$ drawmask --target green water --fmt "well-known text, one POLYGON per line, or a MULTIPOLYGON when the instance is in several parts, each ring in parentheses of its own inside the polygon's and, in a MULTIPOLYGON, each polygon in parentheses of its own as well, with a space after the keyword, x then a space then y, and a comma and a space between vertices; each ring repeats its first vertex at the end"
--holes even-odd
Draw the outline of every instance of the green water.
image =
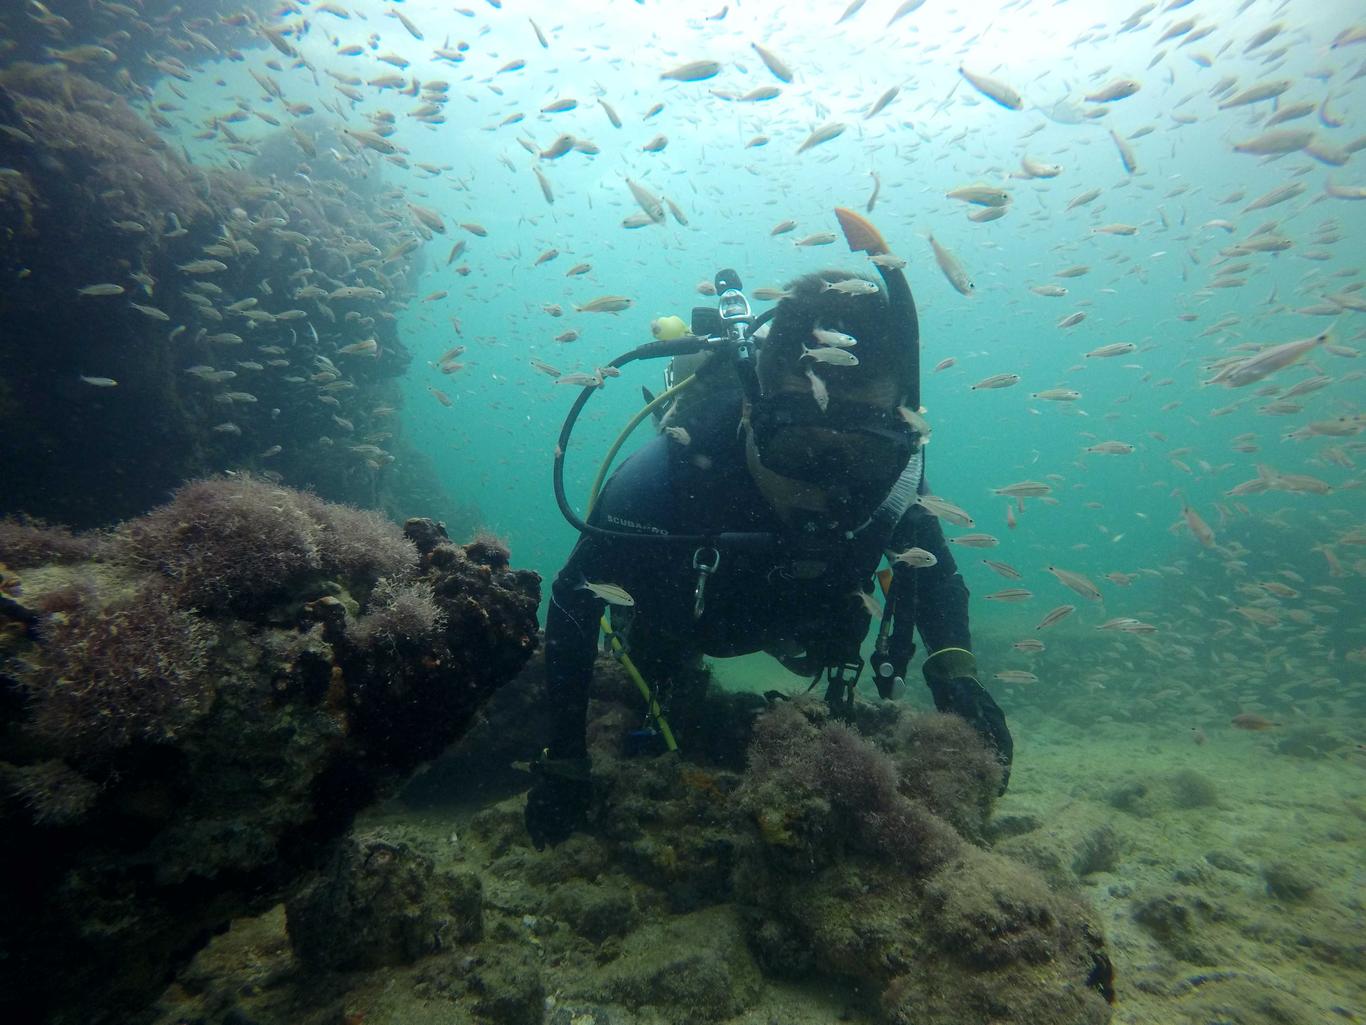
MULTIPOLYGON (((919 11, 883 34, 884 13, 866 10, 833 29, 829 17, 751 7, 710 23, 691 10, 616 4, 601 20, 584 14, 563 23, 528 8, 554 42, 541 51, 523 20, 480 11, 472 23, 485 26, 451 106, 454 124, 400 133, 413 159, 452 164, 448 179, 404 186, 453 221, 477 220, 490 234, 469 240, 465 279, 444 268, 445 238, 429 246, 432 264, 416 293, 450 288, 449 298, 409 309, 404 337, 420 356, 433 360, 457 341, 446 317, 461 318, 468 367, 450 378, 414 365, 403 419, 410 439, 432 457, 451 489, 474 496, 490 527, 508 539, 518 561, 552 575, 574 541, 550 500, 550 458, 571 394, 528 366, 533 356, 566 371, 589 370, 648 337, 650 319, 711 302, 693 286, 734 265, 749 286, 777 286, 821 266, 861 267, 843 246, 796 248, 794 238, 835 228, 832 206, 864 207, 876 171, 883 184, 872 218, 901 256, 920 308, 925 374, 922 400, 935 431, 926 466, 934 491, 965 507, 1000 547, 955 550, 972 592, 974 632, 1005 641, 1027 636, 1049 608, 1076 603, 1076 615, 1043 633, 1056 674, 1043 687, 1071 687, 1062 650, 1096 644, 1094 628, 1116 616, 1140 617, 1160 632, 1113 642, 1116 655, 1140 656, 1151 674, 1186 650, 1257 666, 1252 679, 1273 688, 1259 656, 1285 645, 1299 675, 1338 682, 1332 697, 1361 711, 1360 473, 1354 437, 1283 441, 1298 426, 1359 413, 1361 316, 1295 313, 1358 281, 1361 205, 1323 195, 1324 184, 1358 179, 1301 152, 1270 160, 1233 152, 1275 108, 1268 102, 1221 110, 1209 93, 1222 76, 1237 76, 1229 96, 1258 81, 1289 79, 1283 102, 1321 99, 1344 126, 1331 129, 1316 114, 1288 123, 1344 147, 1359 132, 1360 52, 1327 45, 1349 21, 1345 6, 1191 7, 1215 31, 1188 47, 1153 42, 1177 11, 1143 31, 1115 32, 1129 8, 1086 5, 1097 28, 1082 30, 1077 5, 919 11), (1207 365, 1236 349, 1304 338, 1333 326, 1338 345, 1249 388, 1202 387, 1207 365), (1089 110, 1106 115, 1080 124, 1057 124, 1030 107, 1086 93, 1119 76, 1142 82, 1137 95, 1089 110), (625 176, 676 200, 691 222, 627 230, 617 224, 635 209, 625 176), (777 83, 747 48, 760 39, 798 71, 777 100, 729 103, 711 92, 777 83), (1006 186, 1014 201, 1001 220, 973 224, 946 191, 977 181, 1006 186), (1226 495, 1261 465, 1326 481, 1332 493, 1226 495), (974 92, 954 71, 958 62, 1007 79, 1024 94, 1026 110, 1009 111, 974 92), (1013 530, 993 489, 1025 478, 1051 481, 1055 505, 1028 499, 1013 530), (593 140, 603 153, 536 161, 516 141, 527 137, 543 148, 560 131, 593 140), (933 263, 926 232, 953 251, 977 285, 974 297, 959 296, 933 263), (1281 390, 1320 372, 1334 379, 1287 416, 1258 413, 1281 390), (705 83, 658 82, 658 72, 702 54, 725 61, 724 73, 705 83), (1268 223, 1293 244, 1281 253, 1220 254, 1268 223), (1052 564, 1097 580, 1103 601, 1082 600, 1044 572, 1052 564), (630 295, 636 304, 623 314, 574 314, 573 305, 606 293, 630 295), (1204 548, 1181 526, 1183 497, 1215 531, 1216 547, 1204 548), (846 133, 799 156, 794 152, 813 125, 847 120, 846 133), (1303 194, 1262 211, 1242 212, 1257 197, 1286 182, 1303 182, 1303 194), (1053 179, 1010 180, 1024 154, 1063 167, 1053 179), (994 606, 979 597, 1008 585, 1035 591, 1030 602, 994 606), (1127 136, 1153 129, 1130 143, 1139 167, 1127 174, 1108 131, 1127 136), (1250 55, 1241 53, 1255 30, 1280 18, 1286 30, 1250 55), (1242 287, 1212 288, 1221 264, 1245 262, 1242 287), (866 121, 860 114, 891 83, 904 86, 888 109, 866 121), (1022 376, 1010 389, 970 391, 971 384, 1002 371, 1022 376), (980 563, 984 556, 1018 567, 1024 580, 1007 583, 980 563), (1126 357, 1086 359, 1083 354, 1116 341, 1138 346, 1126 357), (1129 455, 1085 454, 1085 447, 1113 439, 1135 446, 1129 455), (577 111, 538 116, 538 107, 565 95, 580 99, 577 111), (1230 609, 1267 607, 1278 625, 1258 626, 1230 609), (1031 399, 1048 387, 1082 392, 1075 403, 1031 399), (557 197, 547 206, 529 169, 537 162, 557 197), (625 127, 614 130, 593 98, 599 94, 619 111, 625 127), (1256 587, 1268 579, 1301 593, 1283 599, 1256 587), (516 56, 527 69, 490 78, 489 71, 516 56), (671 141, 661 154, 639 152, 660 131, 671 141), (1041 297, 1030 285, 1063 284, 1066 297, 1041 297), (445 409, 426 392, 431 383, 455 400, 445 409), (1137 227, 1131 236, 1095 232, 1112 223, 1137 227), (1090 273, 1062 280, 1054 272, 1082 263, 1090 273), (1128 588, 1102 579, 1114 572, 1138 575, 1128 588), (1069 211, 1068 202, 1091 188, 1099 198, 1069 211), (590 261, 591 274, 566 279, 565 268, 590 261), (790 217, 798 229, 773 238, 769 229, 790 217), (582 337, 562 346, 551 339, 569 327, 582 337), (1327 546, 1343 568, 1336 576, 1318 546, 1327 546), (1069 329, 1055 325, 1074 311, 1087 317, 1069 329), (538 267, 533 259, 553 246, 561 255, 538 267), (640 116, 657 101, 665 109, 643 124, 640 116), (1258 451, 1233 449, 1242 434, 1258 451), (513 111, 527 120, 496 128, 513 111)), ((636 365, 594 397, 574 437, 566 482, 581 504, 601 454, 638 404, 641 384, 659 390, 662 367, 636 365)))
MULTIPOLYGON (((648 338, 651 319, 715 302, 696 287, 732 266, 750 288, 777 287, 819 267, 867 268, 841 244, 797 247, 800 237, 835 230, 834 206, 866 210, 877 179, 878 201, 869 214, 906 266, 921 316, 925 414, 935 429, 926 467, 933 491, 967 509, 996 547, 954 549, 973 596, 972 625, 985 672, 1035 671, 1037 684, 996 683, 1006 709, 1082 710, 1076 716, 1155 717, 1222 732, 1239 712, 1317 725, 1350 755, 1361 734, 1366 658, 1361 425, 1361 113, 1363 52, 1349 3, 1127 4, 929 4, 889 24, 891 5, 866 5, 840 20, 837 6, 648 4, 472 6, 360 3, 335 11, 303 5, 287 24, 298 61, 262 45, 155 88, 172 139, 203 165, 243 161, 210 126, 234 107, 281 113, 282 102, 311 104, 323 125, 366 131, 382 111, 393 112, 392 159, 355 145, 343 160, 389 192, 391 210, 410 202, 437 211, 447 229, 421 247, 421 273, 390 308, 414 360, 403 381, 402 436, 434 466, 442 486, 511 546, 514 562, 552 578, 576 539, 553 504, 549 475, 558 429, 577 389, 555 384, 529 361, 587 372, 648 338), (1297 363, 1246 387, 1205 386, 1214 364, 1328 330, 1332 337, 1297 363), (440 125, 414 118, 419 99, 379 84, 395 73, 404 82, 449 83, 440 125), (1004 217, 979 223, 950 191, 980 182, 1010 192, 1004 217), (639 210, 626 179, 668 197, 688 220, 622 227, 639 210), (930 253, 931 232, 976 283, 971 297, 956 292, 930 253), (959 65, 1018 91, 1021 109, 1008 109, 963 79, 959 65), (1049 482, 1053 493, 1015 506, 992 491, 1023 479, 1049 482), (701 58, 720 63, 714 78, 682 83, 661 75, 701 58), (1100 601, 1078 596, 1046 571, 1052 565, 1097 585, 1100 601), (616 315, 575 311, 600 295, 627 295, 632 307, 616 315), (541 156, 565 132, 596 151, 541 156), (758 42, 792 69, 786 84, 758 59, 758 42), (834 139, 797 152, 816 127, 844 124, 834 139), (996 589, 1020 586, 1033 596, 1017 604, 986 600, 996 589), (1005 372, 1020 375, 1014 387, 973 390, 974 383, 1005 372), (460 343, 462 370, 443 375, 435 363, 460 343), (1054 177, 1021 177, 1023 159, 1060 168, 1054 177), (1204 544, 1189 530, 1185 507, 1213 532, 1204 544), (1282 393, 1319 376, 1326 384, 1286 402, 1282 393), (1062 604, 1077 611, 1044 631, 1036 626, 1062 604), (1135 349, 1114 359, 1085 355, 1119 342, 1135 349), (1143 633, 1097 628, 1123 618, 1141 621, 1143 633), (1051 388, 1080 392, 1075 402, 1032 397, 1051 388), (1009 647, 1024 637, 1047 642, 1038 656, 1009 647), (1258 198, 1289 186, 1290 198, 1254 210, 1258 198), (1269 145, 1266 132, 1300 133, 1297 144, 1269 145), (1003 580, 983 558, 1013 566, 1021 579, 1003 580), (891 86, 901 90, 879 114, 864 116, 891 86), (398 9, 419 29, 422 42, 390 16, 398 9), (779 90, 771 100, 742 99, 759 86, 779 90), (252 73, 270 76, 282 96, 271 97, 252 73), (1084 451, 1114 441, 1123 455, 1084 451)), ((572 440, 565 483, 581 511, 602 455, 664 368, 638 363, 592 398, 572 440)), ((234 132, 260 142, 272 131, 248 118, 234 132)))
MULTIPOLYGON (((1100 912, 1125 978, 1117 1022, 1181 1021, 1294 1021, 1264 1008, 1281 1000, 1325 1021, 1359 1016, 1366 697, 1366 502, 1363 498, 1363 161, 1366 36, 1359 4, 1329 2, 928 3, 889 24, 897 4, 789 3, 513 3, 361 0, 252 9, 265 25, 285 25, 292 58, 255 36, 239 51, 186 48, 174 19, 134 36, 183 55, 189 79, 157 77, 148 97, 118 86, 198 166, 252 168, 253 151, 292 127, 370 130, 381 111, 393 112, 392 160, 357 144, 311 159, 289 147, 271 169, 296 189, 329 163, 355 172, 395 215, 378 235, 412 236, 407 203, 436 211, 445 229, 419 246, 419 270, 383 302, 414 360, 400 382, 398 459, 423 457, 447 495, 508 543, 514 564, 553 578, 577 538, 554 505, 550 466, 561 424, 576 394, 531 364, 587 373, 649 338, 652 319, 716 303, 697 287, 730 266, 751 293, 826 267, 869 270, 845 245, 795 246, 796 239, 837 230, 834 207, 864 211, 902 258, 919 308, 930 486, 977 521, 946 534, 989 533, 996 545, 952 549, 970 589, 973 648, 1016 736, 1016 768, 999 817, 1033 821, 1043 847, 1063 849, 1113 825, 1125 852, 1119 867, 1075 879, 1100 912), (1135 924, 1136 896, 1179 887, 1211 906, 1211 963, 1260 985, 1218 1007, 1167 987, 1190 973, 1135 924), (1210 384, 1215 364, 1327 331, 1332 335, 1294 364, 1241 388, 1210 384), (1268 899, 1265 865, 1305 864, 1317 896, 1293 909, 1268 899), (979 183, 1010 193, 1003 217, 978 223, 950 192, 979 183), (1188 769, 1218 796, 1199 806, 1142 802, 1188 769), (630 229, 621 222, 640 212, 626 179, 669 199, 685 216, 630 229), (413 116, 423 99, 372 83, 448 82, 441 124, 413 116), (1021 109, 1008 109, 963 79, 959 65, 1017 90, 1021 109), (976 285, 963 296, 935 263, 931 232, 976 285), (715 77, 684 83, 660 75, 704 58, 720 63, 715 77), (1017 503, 993 491, 1024 480, 1047 482, 1051 494, 1017 503), (633 300, 616 315, 574 309, 605 294, 633 300), (1063 585, 1048 567, 1078 574, 1100 591, 1097 601, 1063 585), (540 156, 565 132, 597 151, 540 156), (1124 99, 1086 101, 1120 79, 1138 83, 1124 99), (785 83, 759 59, 757 42, 794 71, 785 83), (1054 177, 1020 177, 1024 158, 1061 168, 1054 177), (831 140, 797 152, 816 128, 844 124, 831 140), (1213 863, 1247 865, 1243 877, 1209 875, 1213 863), (466 348, 452 374, 436 365, 457 344, 466 348), (1001 389, 972 386, 1007 372, 1021 380, 1001 389), (1033 593, 1017 603, 987 597, 1017 586, 1033 593), (1073 402, 1035 397, 1053 388, 1081 393, 1073 402), (892 86, 900 92, 879 114, 864 114, 892 86), (1114 358, 1086 355, 1121 342, 1134 348, 1114 358), (1076 611, 1044 629, 1042 619, 1065 604, 1076 611), (307 123, 284 104, 313 107, 307 123), (1254 208, 1279 188, 1290 198, 1254 208)), ((468 806, 379 810, 476 870, 514 850, 489 876, 508 923, 529 918, 519 794, 486 810, 512 840, 460 848, 468 806)), ((662 378, 663 366, 646 362, 607 382, 586 407, 568 452, 566 488, 581 513, 604 452, 662 378)), ((52 43, 114 45, 127 8, 50 4, 74 24, 52 43)), ((756 655, 715 667, 726 688, 797 690, 804 682, 756 655)), ((762 1020, 829 1021, 840 1001, 814 1007, 775 982, 762 1020)), ((233 17, 222 5, 188 3, 181 20, 216 30, 233 17)), ((246 439, 306 452, 321 439, 266 435, 246 439)), ((287 962, 281 922, 254 920, 287 962)), ((111 86, 130 64, 89 69, 111 86)), ((906 700, 927 706, 913 672, 906 700)), ((377 972, 370 996, 382 1007, 385 978, 377 972)), ((244 455, 234 471, 274 466, 244 455)), ((272 422, 243 409, 249 432, 272 422)), ((26 3, 20 16, 36 23, 45 8, 26 3)), ((642 427, 620 458, 651 437, 642 427)))

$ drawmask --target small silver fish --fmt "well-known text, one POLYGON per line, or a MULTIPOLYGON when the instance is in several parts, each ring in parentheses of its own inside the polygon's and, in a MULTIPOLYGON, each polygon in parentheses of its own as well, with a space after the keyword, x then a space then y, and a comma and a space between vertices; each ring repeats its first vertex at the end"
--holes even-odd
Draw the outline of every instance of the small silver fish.
POLYGON ((813 328, 812 333, 818 343, 822 346, 837 348, 851 348, 857 344, 857 339, 847 334, 817 326, 813 328))
POLYGON ((858 296, 878 294, 880 290, 877 283, 860 278, 850 278, 835 282, 825 282, 821 292, 835 291, 852 296, 858 296))
POLYGON ((805 375, 810 382, 813 397, 822 412, 827 410, 829 401, 827 388, 823 380, 815 374, 809 366, 805 371, 805 375))
POLYGON ((999 544, 999 539, 991 535, 985 534, 966 534, 947 539, 950 543, 966 547, 981 548, 993 548, 999 544))
POLYGON ((1072 605, 1063 605, 1055 608, 1045 615, 1035 627, 1036 630, 1041 630, 1053 625, 1062 619, 1067 617, 1076 611, 1076 607, 1072 605))
POLYGON ((828 364, 834 366, 857 366, 860 362, 857 356, 845 349, 832 347, 824 347, 812 348, 804 346, 801 358, 809 358, 816 362, 828 364))
POLYGON ((903 552, 890 556, 893 562, 907 565, 913 568, 929 568, 937 565, 938 559, 934 554, 925 549, 917 547, 912 547, 903 552))
POLYGON ((661 74, 659 79, 683 82, 694 82, 706 80, 716 76, 721 71, 721 64, 713 60, 697 60, 671 69, 661 74))
POLYGON ((931 424, 920 412, 905 406, 899 406, 896 411, 901 418, 918 434, 922 445, 928 444, 933 430, 931 424))
POLYGON ((1010 194, 1002 189, 986 185, 973 185, 957 188, 946 193, 946 198, 952 199, 984 207, 1002 207, 1010 202, 1010 194))
POLYGON ((810 149, 835 139, 846 130, 847 126, 844 122, 828 122, 812 131, 796 152, 800 154, 810 149))
POLYGON ((1090 580, 1080 574, 1049 565, 1046 570, 1067 587, 1083 597, 1093 601, 1101 601, 1102 595, 1090 580))
POLYGON ((949 282, 957 291, 966 296, 974 295, 975 288, 974 284, 952 253, 939 244, 931 233, 927 238, 932 248, 937 264, 949 282))
POLYGON ((1014 373, 1001 373, 986 378, 973 385, 970 390, 984 390, 999 389, 1009 387, 1019 382, 1020 376, 1014 373))
POLYGON ((565 374, 556 379, 554 383, 567 385, 599 388, 603 386, 605 379, 595 374, 579 373, 565 374))
POLYGON ((1111 358, 1133 352, 1138 348, 1134 343, 1122 342, 1105 345, 1085 353, 1085 358, 1111 358))
POLYGON ((970 72, 960 65, 958 70, 961 76, 982 94, 1007 109, 1019 111, 1023 108, 1023 101, 1021 96, 1016 90, 1005 83, 987 76, 970 72))
POLYGON ((625 607, 635 607, 635 600, 625 589, 618 585, 610 583, 585 581, 580 587, 589 590, 596 596, 609 604, 625 607))
POLYGON ((919 505, 932 515, 945 519, 956 525, 970 528, 975 526, 975 521, 966 511, 953 503, 931 494, 918 495, 914 503, 919 505))
POLYGON ((1116 79, 1097 91, 1083 97, 1087 102, 1098 103, 1112 102, 1131 96, 1140 90, 1141 85, 1138 81, 1131 79, 1116 79))

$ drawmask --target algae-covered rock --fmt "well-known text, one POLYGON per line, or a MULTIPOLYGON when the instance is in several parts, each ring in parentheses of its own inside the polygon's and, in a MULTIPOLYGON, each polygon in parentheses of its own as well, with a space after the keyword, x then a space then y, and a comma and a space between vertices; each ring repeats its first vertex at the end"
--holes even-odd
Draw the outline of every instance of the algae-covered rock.
POLYGON ((632 931, 639 922, 640 916, 627 881, 622 876, 591 883, 580 881, 570 882, 555 888, 549 899, 548 912, 567 923, 574 932, 591 942, 600 943, 611 937, 624 935, 632 931))
POLYGON ((454 945, 477 941, 482 933, 482 887, 478 875, 436 870, 432 859, 408 843, 387 837, 382 831, 352 835, 339 844, 323 874, 286 902, 289 935, 295 952, 306 965, 327 970, 350 970, 409 963, 454 945))
POLYGON ((1113 807, 1139 818, 1150 818, 1170 809, 1197 809, 1215 806, 1218 802, 1218 788, 1212 779, 1196 770, 1182 769, 1169 774, 1154 774, 1144 778, 1131 779, 1110 791, 1106 798, 1113 807))
POLYGON ((1217 964, 1225 957, 1204 927, 1207 922, 1220 917, 1220 911, 1197 890, 1183 888, 1154 893, 1138 899, 1134 904, 1133 917, 1168 953, 1177 959, 1195 964, 1217 964))
MULTIPOLYGON (((355 815, 461 734, 488 696, 518 671, 537 643, 538 576, 509 567, 506 551, 486 539, 461 547, 437 531, 418 532, 420 546, 392 523, 254 478, 238 477, 189 484, 170 504, 92 543, 83 561, 61 544, 61 567, 23 565, 24 590, 0 616, 22 628, 7 633, 0 679, 6 726, 0 739, 0 904, 0 1013, 22 1010, 57 1025, 131 1020, 219 928, 279 903, 348 828, 355 815)), ((385 888, 423 888, 426 870, 404 855, 390 872, 366 876, 353 849, 341 872, 354 918, 339 932, 343 954, 328 956, 323 938, 308 948, 323 963, 364 963, 409 958, 470 930, 462 921, 478 901, 449 880, 391 917, 383 908, 385 888), (413 936, 398 918, 414 914, 413 936)), ((29 550, 42 540, 30 530, 6 530, 0 541, 29 550)), ((368 866, 374 870, 392 856, 376 849, 368 866)))
POLYGON ((982 840, 999 788, 1001 766, 994 752, 981 743, 981 737, 967 721, 955 714, 902 715, 893 727, 888 744, 898 771, 898 786, 902 794, 919 802, 937 816, 947 821, 964 837, 974 841, 982 840))
POLYGON ((474 1013, 473 1020, 491 1025, 542 1025, 545 1005, 545 984, 534 954, 523 946, 501 945, 483 948, 468 977, 468 1001, 474 1013))
POLYGON ((761 989, 761 976, 744 938, 744 931, 732 907, 715 907, 647 925, 625 939, 620 957, 604 971, 601 980, 592 986, 591 998, 623 1004, 632 1010, 647 1006, 673 1025, 705 1025, 738 1015, 756 1003, 761 989))
MULTIPOLYGON (((759 722, 739 806, 754 823, 737 871, 735 893, 744 902, 749 938, 766 970, 789 962, 871 986, 880 996, 883 1019, 898 1025, 1042 1025, 1098 1025, 1109 1020, 1113 975, 1100 926, 1084 901, 1052 890, 1044 877, 1025 865, 976 848, 922 801, 909 797, 895 760, 847 727, 800 707, 779 707, 759 722)), ((969 805, 951 816, 977 833, 981 789, 970 783, 981 752, 972 748, 967 755, 969 782, 950 789, 969 805)), ((951 750, 938 754, 948 773, 951 750)))
POLYGON ((1278 861, 1263 866, 1262 874, 1266 884, 1267 893, 1272 897, 1294 903, 1302 902, 1308 899, 1317 887, 1317 880, 1301 867, 1290 862, 1278 861))
POLYGON ((1119 864, 1124 848, 1123 842, 1118 832, 1111 825, 1105 824, 1090 831, 1081 838, 1071 866, 1073 872, 1079 877, 1105 872, 1112 872, 1119 864))

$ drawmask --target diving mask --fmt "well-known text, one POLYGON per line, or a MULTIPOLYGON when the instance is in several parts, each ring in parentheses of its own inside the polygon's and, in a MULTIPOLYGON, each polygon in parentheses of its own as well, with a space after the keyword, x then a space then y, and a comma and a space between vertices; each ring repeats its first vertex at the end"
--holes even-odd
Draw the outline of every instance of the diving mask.
POLYGON ((822 488, 841 522, 849 526, 861 524, 887 495, 910 459, 915 437, 907 424, 893 411, 832 397, 823 412, 809 394, 791 392, 765 398, 751 410, 750 423, 760 464, 774 473, 822 488))

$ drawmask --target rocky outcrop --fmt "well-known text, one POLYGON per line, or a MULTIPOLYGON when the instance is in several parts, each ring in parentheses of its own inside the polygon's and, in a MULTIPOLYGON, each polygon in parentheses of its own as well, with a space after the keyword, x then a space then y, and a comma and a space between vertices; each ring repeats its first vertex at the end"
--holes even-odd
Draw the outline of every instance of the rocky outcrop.
POLYGON ((130 1021, 209 938, 239 916, 262 913, 326 859, 357 813, 462 734, 487 697, 521 668, 537 645, 538 575, 510 568, 507 550, 490 537, 456 545, 432 521, 410 521, 406 534, 381 518, 255 479, 239 477, 188 484, 169 505, 82 546, 68 535, 10 523, 0 533, 0 561, 9 564, 0 638, 0 791, 0 902, 0 1007, 9 1015, 40 1010, 52 1023, 130 1021))

